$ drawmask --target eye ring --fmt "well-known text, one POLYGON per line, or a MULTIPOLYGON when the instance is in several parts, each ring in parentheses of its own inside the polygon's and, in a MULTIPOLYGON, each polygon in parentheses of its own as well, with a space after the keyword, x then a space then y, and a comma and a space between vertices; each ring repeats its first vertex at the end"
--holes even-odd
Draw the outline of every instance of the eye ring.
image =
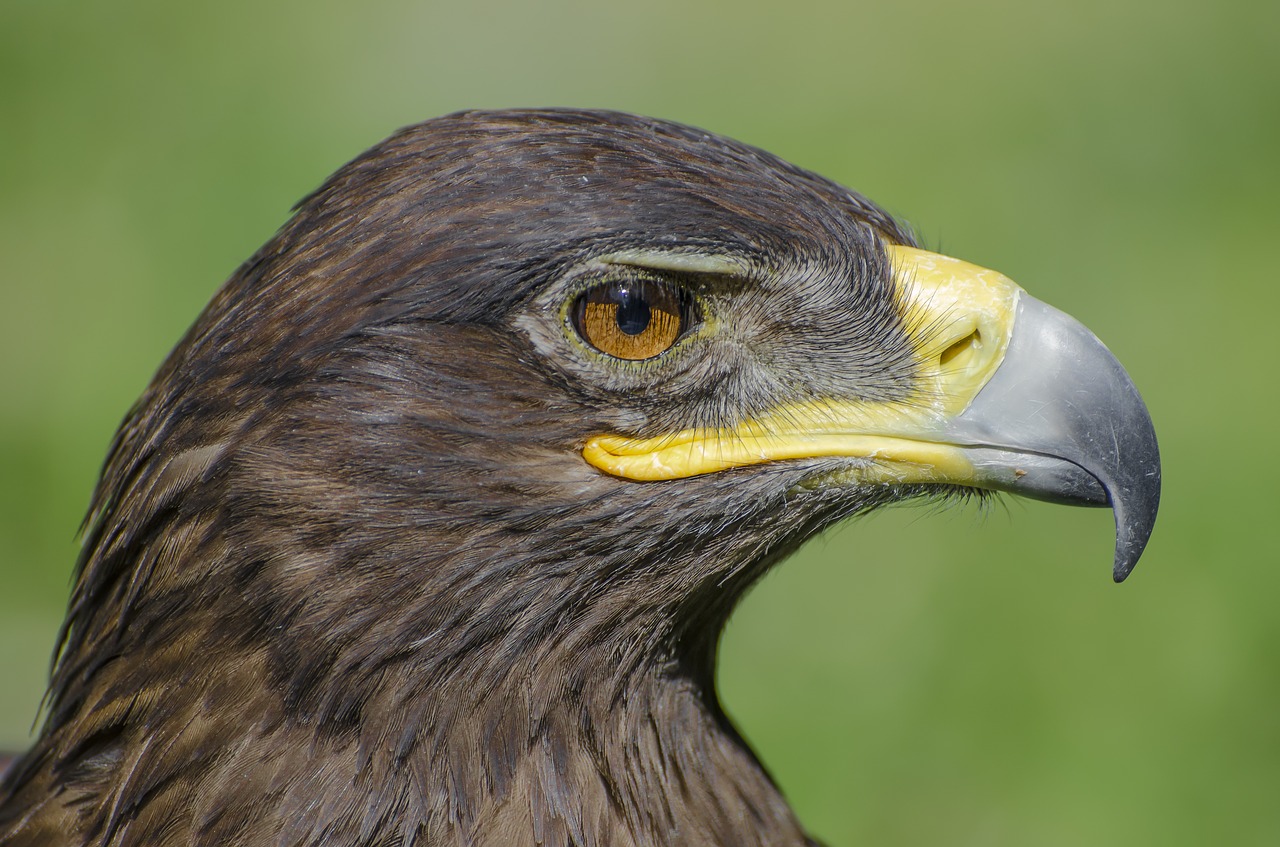
POLYGON ((608 278, 582 292, 575 300, 569 312, 573 327, 582 340, 597 351, 611 357, 629 361, 639 361, 655 358, 668 350, 698 322, 696 303, 689 290, 661 277, 637 274, 626 274, 608 278))

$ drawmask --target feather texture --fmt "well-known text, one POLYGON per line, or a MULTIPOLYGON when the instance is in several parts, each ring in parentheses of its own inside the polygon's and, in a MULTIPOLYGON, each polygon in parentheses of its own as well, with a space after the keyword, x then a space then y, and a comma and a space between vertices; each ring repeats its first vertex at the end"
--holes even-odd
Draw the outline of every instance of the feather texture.
POLYGON ((40 738, 3 781, 0 838, 6 845, 517 845, 806 845, 802 828, 717 703, 713 678, 717 634, 738 598, 762 573, 827 523, 917 491, 805 485, 849 460, 798 461, 644 485, 601 475, 577 455, 585 439, 606 431, 646 437, 695 425, 730 425, 782 401, 818 397, 897 398, 908 394, 915 373, 881 244, 911 242, 910 232, 861 196, 755 149, 686 127, 614 113, 541 111, 456 114, 403 130, 338 171, 215 296, 118 430, 94 498, 40 738), (716 325, 659 361, 613 364, 576 348, 558 308, 573 295, 574 269, 600 255, 639 249, 735 258, 747 273, 687 275, 716 325))

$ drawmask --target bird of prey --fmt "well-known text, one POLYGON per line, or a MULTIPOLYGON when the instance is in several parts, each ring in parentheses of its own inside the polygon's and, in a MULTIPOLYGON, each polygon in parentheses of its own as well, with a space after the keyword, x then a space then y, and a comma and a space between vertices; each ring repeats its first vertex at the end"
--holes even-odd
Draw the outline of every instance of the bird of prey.
POLYGON ((828 524, 897 500, 999 491, 1115 509, 1117 580, 1135 565, 1154 523, 1161 470, 1150 418, 1129 377, 1092 333, 997 273, 920 249, 910 229, 859 194, 744 144, 677 124, 607 111, 464 112, 407 128, 353 160, 298 205, 295 216, 227 281, 169 357, 116 433, 92 502, 40 734, 0 787, 0 843, 23 845, 330 845, 765 846, 814 844, 720 706, 713 683, 718 634, 738 599, 763 573, 828 524))

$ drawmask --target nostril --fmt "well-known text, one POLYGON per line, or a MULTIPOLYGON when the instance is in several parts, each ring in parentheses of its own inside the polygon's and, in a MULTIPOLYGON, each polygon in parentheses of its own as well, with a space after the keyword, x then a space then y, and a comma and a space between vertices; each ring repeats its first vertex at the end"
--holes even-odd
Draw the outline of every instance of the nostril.
POLYGON ((950 366, 957 358, 981 346, 981 334, 976 328, 974 331, 955 342, 944 350, 939 357, 939 364, 944 367, 950 366))

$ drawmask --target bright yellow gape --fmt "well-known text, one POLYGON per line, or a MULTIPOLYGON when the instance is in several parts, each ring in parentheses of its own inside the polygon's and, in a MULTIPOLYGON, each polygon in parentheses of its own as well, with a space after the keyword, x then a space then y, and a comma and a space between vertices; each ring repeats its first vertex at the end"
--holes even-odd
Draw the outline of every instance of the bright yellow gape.
POLYGON ((1000 365, 1011 336, 1020 288, 1002 274, 955 259, 911 247, 889 246, 900 311, 918 357, 916 389, 908 399, 889 403, 841 400, 791 404, 727 430, 692 429, 642 440, 606 434, 590 438, 582 452, 586 462, 613 476, 640 481, 671 480, 766 462, 825 457, 851 457, 875 460, 857 473, 867 483, 968 482, 974 471, 964 452, 940 440, 947 420, 962 413, 1000 365))

